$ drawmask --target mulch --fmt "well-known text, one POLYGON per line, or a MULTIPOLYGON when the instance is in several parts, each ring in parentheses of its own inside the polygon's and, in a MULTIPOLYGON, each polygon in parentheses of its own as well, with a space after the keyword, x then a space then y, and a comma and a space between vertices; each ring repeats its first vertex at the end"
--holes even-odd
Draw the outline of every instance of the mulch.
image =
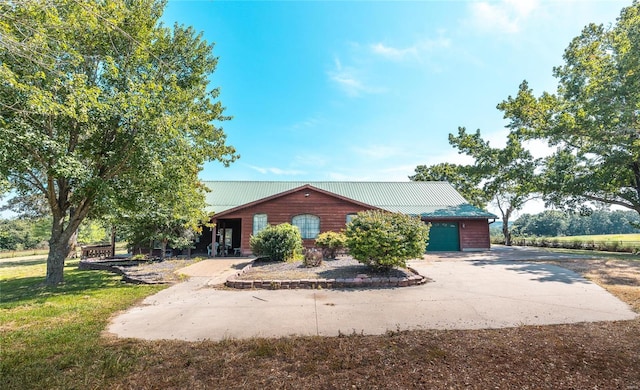
POLYGON ((318 267, 305 267, 302 261, 279 262, 260 260, 254 261, 251 268, 246 272, 238 276, 237 279, 244 280, 284 280, 307 279, 344 279, 355 278, 359 276, 363 276, 371 278, 376 277, 391 277, 404 278, 415 275, 410 269, 394 268, 384 271, 377 271, 347 256, 343 256, 336 259, 325 259, 318 267))

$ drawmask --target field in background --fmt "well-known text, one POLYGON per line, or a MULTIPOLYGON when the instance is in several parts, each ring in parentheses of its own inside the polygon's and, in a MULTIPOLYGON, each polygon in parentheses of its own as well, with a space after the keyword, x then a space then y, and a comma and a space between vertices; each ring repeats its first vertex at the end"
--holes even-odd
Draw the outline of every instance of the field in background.
MULTIPOLYGON (((609 234, 607 235, 594 235, 574 236, 552 237, 516 237, 512 238, 512 244, 516 246, 528 246, 554 248, 577 249, 612 252, 636 253, 640 252, 640 234, 609 234)), ((492 243, 497 244, 503 244, 504 240, 500 237, 492 237, 492 243)))
POLYGON ((614 241, 628 243, 635 243, 640 244, 640 234, 609 234, 605 235, 589 235, 577 236, 555 237, 560 241, 573 241, 577 240, 585 242, 593 241, 602 242, 612 242, 614 241))
MULTIPOLYGON (((46 257, 48 254, 48 249, 26 249, 28 250, 12 251, 0 251, 0 259, 9 258, 24 257, 31 256, 46 257)), ((123 242, 117 242, 116 245, 116 254, 123 254, 127 253, 127 243, 123 242)), ((80 249, 78 246, 77 251, 78 258, 80 255, 80 249)))

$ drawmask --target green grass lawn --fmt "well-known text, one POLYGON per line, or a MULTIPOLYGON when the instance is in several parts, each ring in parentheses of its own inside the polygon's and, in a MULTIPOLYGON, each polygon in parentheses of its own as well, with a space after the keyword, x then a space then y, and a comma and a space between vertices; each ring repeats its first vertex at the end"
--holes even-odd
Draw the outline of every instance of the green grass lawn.
POLYGON ((614 252, 637 253, 640 249, 640 234, 611 234, 607 235, 593 235, 571 236, 549 237, 514 237, 513 240, 514 245, 519 245, 543 247, 574 249, 585 249, 597 252, 614 252))
POLYGON ((108 272, 77 270, 77 261, 69 261, 65 267, 65 284, 55 288, 43 286, 46 269, 45 260, 34 260, 27 262, 0 261, 0 388, 14 389, 89 388, 102 387, 135 367, 135 361, 142 351, 137 348, 128 348, 126 343, 107 346, 110 342, 108 338, 101 338, 100 335, 113 313, 127 308, 137 301, 163 288, 158 286, 127 285, 121 282, 120 277, 108 272))
POLYGON ((577 240, 585 242, 591 241, 600 242, 612 242, 614 241, 627 243, 628 242, 634 242, 640 244, 640 234, 611 234, 607 235, 589 235, 577 236, 555 237, 553 238, 562 241, 573 241, 577 240))

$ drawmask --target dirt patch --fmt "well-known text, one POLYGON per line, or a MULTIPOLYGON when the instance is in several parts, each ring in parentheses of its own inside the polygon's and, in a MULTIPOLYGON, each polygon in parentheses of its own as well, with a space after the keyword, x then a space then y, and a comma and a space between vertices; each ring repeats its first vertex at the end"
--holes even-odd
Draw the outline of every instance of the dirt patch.
POLYGON ((119 267, 127 280, 136 281, 140 283, 153 284, 161 283, 170 284, 182 281, 185 277, 176 272, 180 269, 201 261, 201 258, 195 258, 191 259, 168 259, 158 262, 153 262, 143 263, 137 266, 119 267))
POLYGON ((605 258, 601 259, 574 259, 558 261, 546 261, 548 262, 569 269, 582 275, 586 278, 605 288, 611 293, 630 305, 635 311, 640 312, 640 260, 630 260, 608 259, 605 258))

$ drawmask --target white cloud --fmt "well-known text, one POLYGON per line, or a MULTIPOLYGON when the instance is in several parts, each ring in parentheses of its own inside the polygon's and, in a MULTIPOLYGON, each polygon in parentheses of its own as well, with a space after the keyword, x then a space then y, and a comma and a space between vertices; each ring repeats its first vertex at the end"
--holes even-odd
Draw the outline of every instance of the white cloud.
POLYGON ((524 147, 529 150, 534 158, 542 158, 547 157, 551 155, 555 152, 554 148, 549 146, 547 142, 543 140, 530 140, 523 143, 524 147))
POLYGON ((451 43, 449 39, 443 36, 442 32, 438 38, 425 40, 415 43, 408 47, 402 48, 390 46, 380 42, 370 45, 370 49, 372 53, 392 61, 419 60, 422 54, 426 53, 438 48, 445 48, 449 47, 451 43))
POLYGON ((275 167, 261 167, 249 165, 250 168, 262 174, 269 174, 278 175, 291 176, 302 175, 306 173, 306 172, 298 170, 287 170, 275 167))
POLYGON ((479 1, 470 4, 471 20, 471 24, 483 31, 493 31, 510 34, 517 33, 521 30, 523 21, 527 19, 538 7, 538 0, 502 0, 497 2, 479 1))
POLYGON ((382 43, 379 43, 371 45, 371 49, 373 53, 392 60, 403 60, 408 57, 417 57, 418 53, 418 50, 416 46, 413 46, 401 49, 388 46, 382 43))
POLYGON ((350 97, 357 97, 363 94, 378 93, 383 92, 383 89, 370 86, 363 82, 361 72, 356 68, 348 66, 343 66, 341 62, 338 58, 335 58, 334 63, 334 70, 328 72, 328 75, 331 80, 350 97))

